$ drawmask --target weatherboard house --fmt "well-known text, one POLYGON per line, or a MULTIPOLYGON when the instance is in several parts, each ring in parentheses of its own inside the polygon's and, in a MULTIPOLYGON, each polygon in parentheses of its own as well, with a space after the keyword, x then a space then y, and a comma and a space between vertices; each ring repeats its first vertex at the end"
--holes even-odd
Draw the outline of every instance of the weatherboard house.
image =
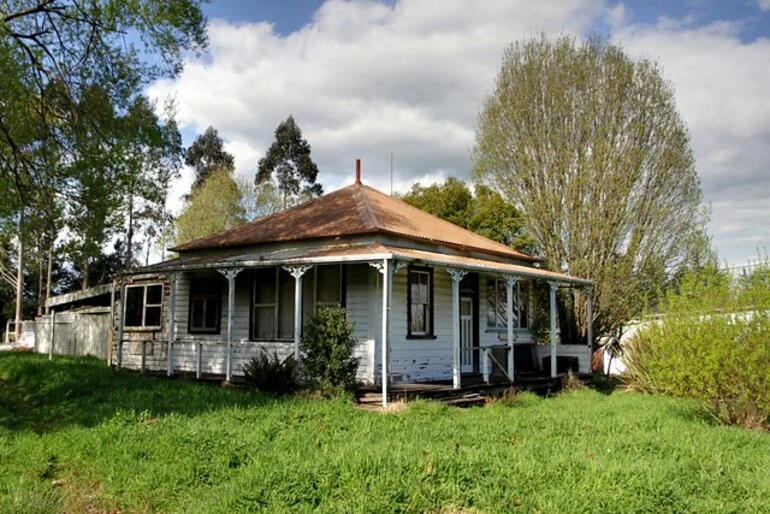
POLYGON ((228 380, 242 374, 245 362, 264 350, 283 358, 290 355, 300 358, 302 326, 320 306, 342 305, 356 330, 359 381, 382 387, 385 403, 392 384, 445 381, 457 388, 473 378, 488 380, 496 371, 506 381, 515 382, 522 366, 513 360, 522 358, 518 346, 534 349, 526 359, 552 378, 562 371, 556 364, 565 358, 586 373, 590 368, 590 347, 558 344, 555 317, 555 298, 557 287, 585 287, 590 317, 591 282, 537 267, 537 259, 433 216, 361 183, 359 160, 354 184, 273 215, 173 248, 179 257, 129 272, 121 277, 116 292, 122 300, 116 303, 111 363, 119 367, 201 375, 221 374, 228 380), (537 282, 550 284, 550 336, 545 345, 533 345, 532 321, 534 296, 530 288, 537 282))

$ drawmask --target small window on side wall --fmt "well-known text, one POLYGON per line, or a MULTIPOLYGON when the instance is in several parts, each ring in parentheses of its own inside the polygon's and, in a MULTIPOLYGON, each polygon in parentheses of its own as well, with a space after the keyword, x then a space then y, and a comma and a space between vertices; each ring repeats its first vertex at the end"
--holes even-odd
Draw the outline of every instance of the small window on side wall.
POLYGON ((145 285, 134 285, 126 287, 125 310, 125 319, 124 326, 127 328, 154 328, 159 329, 161 326, 161 317, 163 290, 163 284, 147 284, 145 285))
POLYGON ((221 276, 205 276, 203 277, 192 277, 190 281, 190 299, 188 317, 188 333, 202 333, 219 334, 221 327, 221 301, 224 284, 221 276))
POLYGON ((408 301, 407 315, 408 319, 408 330, 407 337, 414 338, 432 338, 434 333, 433 270, 429 268, 410 267, 408 271, 408 285, 407 289, 408 301))

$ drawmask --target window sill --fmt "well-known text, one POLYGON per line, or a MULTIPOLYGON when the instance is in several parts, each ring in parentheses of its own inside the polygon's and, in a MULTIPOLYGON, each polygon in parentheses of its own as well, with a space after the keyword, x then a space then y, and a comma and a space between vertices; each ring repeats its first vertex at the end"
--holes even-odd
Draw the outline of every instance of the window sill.
POLYGON ((437 339, 437 336, 431 334, 415 335, 411 334, 407 334, 405 339, 412 340, 433 340, 437 339))
POLYGON ((188 330, 187 334, 196 335, 220 335, 221 331, 220 329, 214 330, 199 330, 195 329, 197 330, 188 330))
POLYGON ((124 332, 154 332, 162 330, 161 326, 147 327, 132 327, 124 326, 124 332))

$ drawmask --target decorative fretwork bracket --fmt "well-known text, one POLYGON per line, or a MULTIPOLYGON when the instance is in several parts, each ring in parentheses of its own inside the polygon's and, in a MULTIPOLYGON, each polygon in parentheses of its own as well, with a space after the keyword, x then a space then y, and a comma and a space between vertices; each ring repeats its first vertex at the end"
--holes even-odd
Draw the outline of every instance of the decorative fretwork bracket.
MULTIPOLYGON (((391 267, 390 265, 391 276, 397 274, 399 270, 407 266, 407 263, 403 261, 393 261, 391 267)), ((376 269, 379 273, 384 274, 384 265, 382 261, 377 261, 375 262, 370 262, 369 265, 376 269)))
POLYGON ((218 271, 227 278, 229 282, 235 279, 235 277, 244 269, 242 268, 229 268, 225 269, 220 269, 216 271, 218 271))
POLYGON ((451 268, 447 268, 446 270, 449 275, 451 276, 454 281, 458 283, 466 276, 468 272, 464 270, 457 269, 451 268))
POLYGON ((312 266, 306 265, 300 266, 284 266, 283 269, 290 273, 296 280, 303 276, 308 270, 312 268, 312 266))

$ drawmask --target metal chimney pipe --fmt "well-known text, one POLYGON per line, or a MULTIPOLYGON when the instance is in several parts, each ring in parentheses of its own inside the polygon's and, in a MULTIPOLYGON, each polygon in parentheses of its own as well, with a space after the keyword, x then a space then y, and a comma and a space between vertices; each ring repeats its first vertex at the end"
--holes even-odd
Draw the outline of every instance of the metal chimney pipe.
POLYGON ((356 177, 355 184, 361 184, 361 161, 360 159, 356 159, 356 177))

